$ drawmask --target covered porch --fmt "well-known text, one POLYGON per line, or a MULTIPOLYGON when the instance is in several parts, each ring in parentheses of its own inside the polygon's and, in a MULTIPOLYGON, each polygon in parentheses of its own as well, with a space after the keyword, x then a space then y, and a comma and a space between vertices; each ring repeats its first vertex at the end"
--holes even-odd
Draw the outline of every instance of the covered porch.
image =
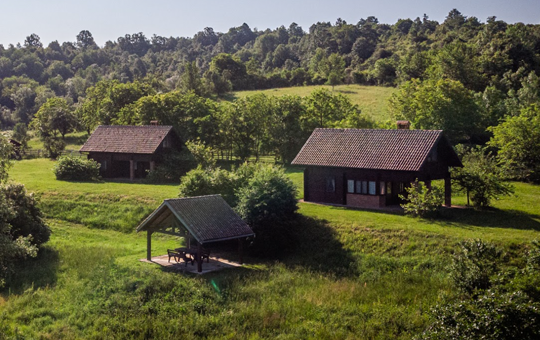
POLYGON ((196 263, 198 273, 203 273, 211 268, 228 268, 241 265, 243 261, 243 243, 245 239, 254 236, 253 231, 229 206, 220 195, 209 195, 196 197, 173 199, 166 200, 137 227, 137 232, 146 231, 147 235, 147 247, 146 262, 150 262, 173 268, 179 268, 174 264, 180 264, 186 271, 196 263), (152 257, 152 233, 161 233, 185 238, 185 247, 180 248, 168 249, 168 254, 152 257), (236 240, 238 246, 238 264, 217 257, 212 252, 213 245, 219 242, 236 240))

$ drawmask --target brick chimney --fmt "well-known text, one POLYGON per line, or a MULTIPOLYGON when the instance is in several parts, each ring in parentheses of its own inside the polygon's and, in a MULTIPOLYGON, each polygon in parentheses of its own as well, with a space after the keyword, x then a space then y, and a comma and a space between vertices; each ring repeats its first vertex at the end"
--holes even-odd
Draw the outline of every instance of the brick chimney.
POLYGON ((397 123, 397 129, 402 130, 409 130, 410 128, 410 122, 407 120, 398 120, 397 123))

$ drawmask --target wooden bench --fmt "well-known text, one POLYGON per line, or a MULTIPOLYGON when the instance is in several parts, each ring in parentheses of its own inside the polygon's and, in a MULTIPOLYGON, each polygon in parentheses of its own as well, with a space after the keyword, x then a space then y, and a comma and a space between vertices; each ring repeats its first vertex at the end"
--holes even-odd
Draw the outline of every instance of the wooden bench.
POLYGON ((189 261, 192 265, 194 264, 194 260, 186 255, 184 252, 175 251, 175 250, 168 249, 167 251, 168 255, 168 261, 169 263, 172 256, 178 264, 178 261, 179 263, 181 258, 185 263, 186 268, 189 261))

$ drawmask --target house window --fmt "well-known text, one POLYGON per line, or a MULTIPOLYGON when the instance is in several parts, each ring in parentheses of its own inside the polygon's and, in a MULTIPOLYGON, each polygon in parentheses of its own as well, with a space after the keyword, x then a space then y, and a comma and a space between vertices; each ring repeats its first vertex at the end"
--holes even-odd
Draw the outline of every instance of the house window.
POLYGON ((134 170, 137 170, 137 161, 132 162, 134 163, 134 170))
POLYGON ((327 177, 326 180, 326 192, 335 192, 335 178, 333 177, 327 177))
POLYGON ((386 191, 389 196, 392 192, 392 182, 387 182, 386 185, 386 191))
POLYGON ((348 180, 347 183, 347 192, 350 193, 354 193, 355 191, 355 181, 353 180, 348 180))
POLYGON ((369 195, 376 195, 376 182, 374 181, 369 181, 369 195))
POLYGON ((385 195, 385 182, 381 181, 380 184, 380 195, 385 195))
POLYGON ((168 148, 170 147, 169 138, 168 136, 164 138, 163 145, 164 148, 168 148))
POLYGON ((405 191, 404 188, 404 184, 405 183, 401 182, 399 184, 399 193, 403 193, 405 191))
POLYGON ((105 160, 101 162, 101 169, 104 171, 108 170, 107 169, 107 160, 105 160))
POLYGON ((362 181, 362 194, 367 194, 368 192, 368 182, 366 181, 362 181))

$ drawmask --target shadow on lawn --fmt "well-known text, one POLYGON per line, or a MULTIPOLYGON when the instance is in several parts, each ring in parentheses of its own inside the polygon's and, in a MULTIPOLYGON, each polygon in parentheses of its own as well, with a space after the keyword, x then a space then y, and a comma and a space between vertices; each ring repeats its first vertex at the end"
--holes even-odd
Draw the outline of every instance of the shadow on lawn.
POLYGON ((444 209, 441 214, 442 220, 438 222, 447 225, 459 224, 464 225, 482 227, 505 228, 540 231, 540 215, 532 214, 528 214, 521 211, 509 210, 500 210, 495 208, 491 208, 480 210, 469 208, 464 208, 462 209, 456 208, 444 209))
POLYGON ((37 257, 28 259, 17 263, 13 274, 8 281, 5 288, 0 291, 0 294, 7 296, 11 294, 20 294, 30 288, 34 289, 54 285, 57 280, 57 273, 59 265, 59 256, 57 251, 48 246, 43 246, 39 251, 37 257))
POLYGON ((346 276, 355 275, 356 268, 355 259, 350 251, 344 248, 343 244, 339 239, 339 235, 334 229, 329 226, 327 221, 300 215, 292 232, 296 240, 296 246, 289 255, 285 262, 287 265, 304 267, 311 270, 332 274, 339 276, 346 276))

